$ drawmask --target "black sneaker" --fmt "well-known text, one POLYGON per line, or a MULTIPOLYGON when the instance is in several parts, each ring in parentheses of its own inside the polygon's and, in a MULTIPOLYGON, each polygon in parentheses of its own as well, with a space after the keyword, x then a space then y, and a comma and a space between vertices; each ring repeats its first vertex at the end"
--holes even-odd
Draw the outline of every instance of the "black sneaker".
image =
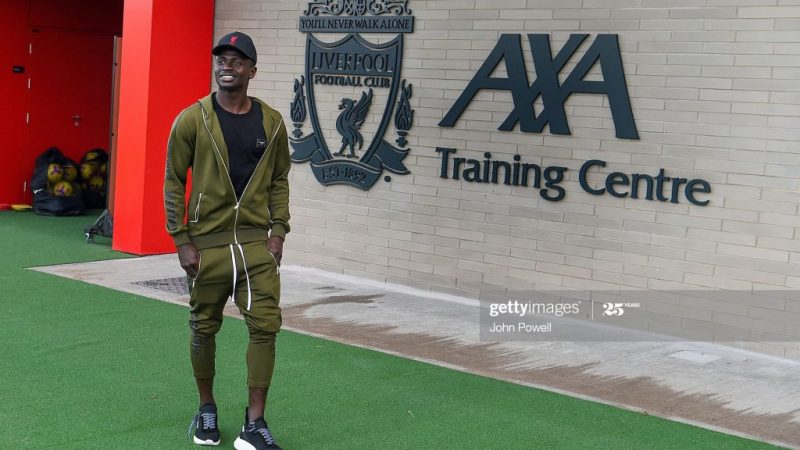
POLYGON ((198 414, 194 417, 189 429, 190 435, 193 427, 195 430, 193 440, 195 444, 209 446, 218 446, 220 443, 220 434, 217 423, 217 410, 216 405, 211 402, 200 407, 198 414))
POLYGON ((275 441, 263 417, 257 419, 252 423, 248 423, 247 416, 247 408, 245 411, 245 423, 239 436, 234 443, 234 448, 238 450, 263 450, 267 449, 282 450, 275 441))

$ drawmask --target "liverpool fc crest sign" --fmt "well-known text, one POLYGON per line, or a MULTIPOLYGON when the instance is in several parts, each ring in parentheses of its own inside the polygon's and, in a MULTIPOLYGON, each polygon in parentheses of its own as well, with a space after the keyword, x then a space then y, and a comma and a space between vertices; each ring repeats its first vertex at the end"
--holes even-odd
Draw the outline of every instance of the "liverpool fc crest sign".
POLYGON ((414 23, 406 0, 316 0, 311 2, 300 20, 299 31, 307 33, 305 74, 294 81, 294 96, 290 106, 294 130, 290 139, 293 149, 292 160, 299 163, 309 161, 315 177, 322 185, 349 184, 365 190, 376 183, 385 170, 398 174, 410 173, 402 162, 409 151, 406 137, 413 123, 414 112, 411 108, 412 85, 401 79, 401 72, 404 34, 412 32, 414 23), (380 43, 372 42, 362 35, 374 33, 383 35, 380 43), (304 135, 303 125, 309 115, 313 132, 304 135), (337 36, 335 40, 318 38, 314 33, 337 36), (392 124, 396 138, 389 137, 392 124), (386 40, 385 34, 397 35, 386 40))

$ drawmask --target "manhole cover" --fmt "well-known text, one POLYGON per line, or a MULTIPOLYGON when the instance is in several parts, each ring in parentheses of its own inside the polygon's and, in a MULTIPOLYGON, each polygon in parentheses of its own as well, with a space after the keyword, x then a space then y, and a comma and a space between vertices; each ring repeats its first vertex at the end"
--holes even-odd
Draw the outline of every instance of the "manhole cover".
POLYGON ((675 358, 703 364, 721 359, 721 357, 714 355, 688 350, 684 350, 668 355, 669 356, 675 358))
POLYGON ((188 295, 189 293, 186 277, 177 277, 175 278, 170 278, 142 281, 131 283, 133 284, 153 289, 164 291, 181 295, 188 295))

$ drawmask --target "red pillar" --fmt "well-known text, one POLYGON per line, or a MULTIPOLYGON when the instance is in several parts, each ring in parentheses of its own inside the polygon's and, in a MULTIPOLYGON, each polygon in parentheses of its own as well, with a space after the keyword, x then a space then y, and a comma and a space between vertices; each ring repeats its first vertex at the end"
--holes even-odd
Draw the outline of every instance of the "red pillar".
POLYGON ((166 145, 173 120, 180 111, 210 91, 210 69, 213 34, 214 0, 126 0, 124 8, 118 139, 116 154, 113 249, 134 254, 153 254, 174 252, 175 248, 165 229, 165 216, 163 208, 163 179, 165 167, 166 145))

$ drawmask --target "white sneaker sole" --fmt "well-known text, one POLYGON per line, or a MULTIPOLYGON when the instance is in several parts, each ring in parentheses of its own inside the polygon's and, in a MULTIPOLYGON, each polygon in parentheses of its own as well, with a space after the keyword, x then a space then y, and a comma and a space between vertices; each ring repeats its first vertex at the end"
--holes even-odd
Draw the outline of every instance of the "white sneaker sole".
POLYGON ((251 444, 247 442, 239 437, 238 436, 236 440, 234 443, 234 448, 237 450, 256 450, 256 448, 251 444))
POLYGON ((219 446, 220 442, 221 441, 214 441, 209 439, 207 440, 202 440, 197 437, 198 436, 193 436, 193 440, 195 444, 199 445, 208 446, 219 446))

